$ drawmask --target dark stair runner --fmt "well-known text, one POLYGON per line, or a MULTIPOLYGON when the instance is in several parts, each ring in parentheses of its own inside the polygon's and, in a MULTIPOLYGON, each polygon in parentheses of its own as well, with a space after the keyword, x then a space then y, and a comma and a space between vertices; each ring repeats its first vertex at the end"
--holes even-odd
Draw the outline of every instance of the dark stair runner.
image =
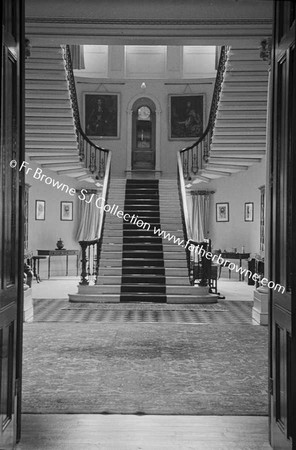
POLYGON ((166 297, 165 274, 162 239, 153 233, 154 226, 160 227, 159 192, 158 180, 132 180, 126 181, 126 186, 124 212, 138 217, 137 219, 150 224, 150 231, 147 230, 147 226, 142 228, 127 222, 123 222, 123 244, 122 267, 122 277, 120 301, 125 302, 143 301, 161 303, 166 302, 166 297))

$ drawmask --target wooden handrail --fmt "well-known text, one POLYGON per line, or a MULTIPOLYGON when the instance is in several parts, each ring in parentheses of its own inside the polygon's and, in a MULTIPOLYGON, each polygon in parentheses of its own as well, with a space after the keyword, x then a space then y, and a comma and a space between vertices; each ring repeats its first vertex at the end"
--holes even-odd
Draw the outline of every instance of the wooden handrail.
POLYGON ((188 208, 187 206, 186 191, 184 179, 183 167, 181 159, 181 153, 180 150, 177 154, 177 161, 178 169, 179 183, 181 202, 182 211, 186 230, 186 241, 188 238, 190 234, 191 236, 191 230, 189 220, 188 208))
POLYGON ((105 175, 106 165, 106 158, 109 152, 109 150, 99 146, 90 140, 82 128, 80 118, 74 74, 70 46, 66 45, 62 47, 69 88, 75 126, 79 151, 80 161, 84 161, 85 165, 93 176, 94 174, 96 179, 103 179, 105 175))

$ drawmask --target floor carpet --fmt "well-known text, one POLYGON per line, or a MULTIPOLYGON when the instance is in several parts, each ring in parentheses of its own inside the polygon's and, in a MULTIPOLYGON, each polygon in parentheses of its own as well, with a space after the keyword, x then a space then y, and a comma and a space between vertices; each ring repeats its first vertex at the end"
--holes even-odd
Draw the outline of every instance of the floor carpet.
POLYGON ((179 304, 174 305, 170 304, 139 303, 127 304, 120 303, 116 304, 71 303, 67 300, 59 299, 34 299, 34 322, 82 322, 127 323, 131 322, 160 323, 215 323, 219 324, 242 323, 252 324, 252 310, 253 302, 226 301, 220 301, 216 304, 189 304, 185 305, 179 304))
POLYGON ((24 324, 23 412, 40 413, 88 413, 222 415, 267 415, 267 344, 268 334, 266 328, 247 324, 212 325, 161 323, 46 323, 24 324))

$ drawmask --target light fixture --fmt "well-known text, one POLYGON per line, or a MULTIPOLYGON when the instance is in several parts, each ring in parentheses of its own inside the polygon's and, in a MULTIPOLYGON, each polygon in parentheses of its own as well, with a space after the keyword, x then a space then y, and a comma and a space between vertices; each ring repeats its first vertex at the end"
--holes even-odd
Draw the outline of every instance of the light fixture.
POLYGON ((95 185, 98 187, 103 187, 103 186, 100 182, 96 182, 95 185))
POLYGON ((146 89, 146 83, 144 82, 142 82, 141 86, 141 90, 142 88, 143 90, 146 89))
POLYGON ((192 186, 191 182, 190 184, 189 182, 188 184, 184 186, 187 188, 191 188, 192 186))

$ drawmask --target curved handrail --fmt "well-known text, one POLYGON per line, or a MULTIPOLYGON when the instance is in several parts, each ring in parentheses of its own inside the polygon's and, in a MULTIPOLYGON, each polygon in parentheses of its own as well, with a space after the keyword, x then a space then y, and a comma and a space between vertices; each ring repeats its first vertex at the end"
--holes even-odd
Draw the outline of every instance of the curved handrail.
POLYGON ((201 136, 193 144, 178 151, 181 157, 182 161, 184 176, 185 179, 190 179, 191 174, 197 175, 204 162, 208 161, 209 152, 214 128, 218 105, 219 103, 221 90, 228 56, 228 47, 224 46, 221 49, 217 72, 213 94, 209 117, 207 125, 201 136))
POLYGON ((81 125, 75 81, 70 46, 66 45, 62 46, 66 70, 69 86, 70 94, 77 137, 80 161, 85 161, 85 165, 93 175, 96 171, 96 179, 104 179, 107 161, 106 160, 109 150, 99 146, 92 142, 83 130, 81 125))

